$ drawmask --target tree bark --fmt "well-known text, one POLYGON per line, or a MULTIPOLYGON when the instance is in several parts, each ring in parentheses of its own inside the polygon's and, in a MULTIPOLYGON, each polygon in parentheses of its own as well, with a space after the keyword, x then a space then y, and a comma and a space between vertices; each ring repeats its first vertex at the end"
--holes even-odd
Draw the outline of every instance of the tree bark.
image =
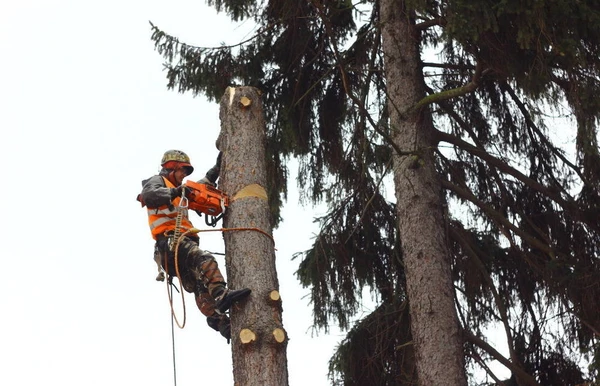
POLYGON ((423 386, 467 386, 463 352, 458 320, 454 303, 454 291, 451 276, 451 263, 446 243, 444 202, 433 155, 433 128, 431 115, 427 108, 413 109, 425 95, 424 82, 420 65, 419 34, 412 16, 406 12, 404 1, 380 0, 380 9, 384 60, 386 73, 391 134, 394 142, 406 155, 394 154, 394 176, 399 224, 406 278, 411 320, 411 329, 415 347, 419 384, 423 386))
POLYGON ((216 146, 223 152, 219 186, 230 198, 230 204, 223 219, 228 286, 234 289, 246 287, 251 289, 252 293, 246 301, 235 305, 231 308, 233 373, 235 386, 288 385, 287 359, 286 355, 287 337, 283 328, 281 300, 273 301, 271 294, 279 289, 275 260, 274 246, 266 188, 267 184, 265 151, 266 137, 264 115, 259 91, 251 87, 229 87, 220 101, 221 130, 216 146), (252 228, 255 230, 235 230, 235 228, 252 228))

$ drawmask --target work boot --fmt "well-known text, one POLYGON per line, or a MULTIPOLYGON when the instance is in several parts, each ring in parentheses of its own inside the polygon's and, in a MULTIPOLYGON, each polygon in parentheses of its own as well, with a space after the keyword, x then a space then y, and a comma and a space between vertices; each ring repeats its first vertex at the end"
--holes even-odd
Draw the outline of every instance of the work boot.
POLYGON ((214 298, 216 303, 215 305, 216 311, 222 314, 229 310, 233 303, 241 300, 247 297, 251 293, 250 289, 246 288, 238 290, 233 290, 222 287, 218 287, 213 291, 212 295, 214 298))
POLYGON ((223 314, 224 315, 220 315, 216 313, 213 315, 207 317, 207 324, 216 331, 220 333, 227 341, 228 345, 230 343, 231 335, 231 329, 230 320, 228 316, 223 314))

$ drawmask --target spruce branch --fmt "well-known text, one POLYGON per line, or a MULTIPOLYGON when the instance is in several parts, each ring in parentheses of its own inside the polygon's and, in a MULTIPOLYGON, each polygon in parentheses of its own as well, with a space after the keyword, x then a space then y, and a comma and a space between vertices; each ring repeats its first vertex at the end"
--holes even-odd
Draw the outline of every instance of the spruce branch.
POLYGON ((250 37, 235 44, 229 45, 223 44, 219 46, 197 46, 181 42, 178 38, 167 34, 150 21, 152 33, 151 38, 155 43, 155 48, 162 56, 162 52, 157 49, 161 43, 167 43, 175 46, 175 52, 180 52, 181 48, 193 50, 202 52, 206 51, 228 49, 240 47, 258 38, 266 32, 274 28, 278 24, 272 23, 258 29, 258 31, 250 37))
MULTIPOLYGON (((448 115, 452 117, 457 124, 467 133, 478 149, 482 152, 486 152, 485 148, 473 131, 455 111, 450 107, 446 101, 443 101, 438 104, 448 115)), ((512 202, 503 178, 499 174, 497 168, 491 167, 489 170, 500 192, 501 201, 506 205, 509 200, 512 202)), ((538 227, 531 220, 521 209, 516 208, 518 214, 528 222, 528 223, 547 244, 550 244, 550 240, 547 234, 546 234, 538 227)), ((438 153, 441 158, 445 158, 439 150, 438 153)), ((449 168, 454 168, 448 162, 449 168)))
POLYGON ((467 188, 460 187, 445 179, 440 179, 442 187, 455 193, 459 197, 474 204, 487 214, 489 218, 499 225, 510 231, 528 243, 529 245, 542 251, 552 258, 556 256, 566 256, 561 252, 556 250, 550 246, 525 232, 511 222, 499 212, 495 210, 480 200, 467 188))
POLYGON ((465 65, 446 63, 439 63, 427 62, 423 62, 421 67, 425 67, 440 68, 444 69, 463 70, 461 71, 470 70, 475 70, 476 66, 463 64, 465 65))
POLYGON ((391 158, 386 165, 384 172, 381 175, 379 180, 378 180, 373 194, 367 202, 364 207, 357 223, 355 227, 351 231, 344 243, 347 243, 358 228, 360 224, 363 220, 369 207, 374 199, 384 178, 388 171, 391 166, 393 158, 391 158))
POLYGON ((330 20, 326 15, 322 4, 316 0, 310 0, 317 11, 325 27, 326 33, 329 38, 329 42, 333 52, 340 71, 343 87, 346 94, 352 101, 355 106, 360 110, 369 121, 372 127, 394 150, 398 155, 403 156, 413 154, 413 152, 405 152, 395 143, 390 135, 381 129, 379 124, 374 121, 366 107, 361 102, 350 89, 345 68, 338 48, 333 38, 334 34, 333 34, 330 20))
POLYGON ((496 383, 495 386, 506 386, 506 384, 496 376, 494 372, 489 367, 481 357, 477 351, 473 350, 473 354, 469 354, 469 356, 475 360, 485 371, 496 383))
POLYGON ((464 150, 470 154, 479 158, 485 161, 491 166, 506 174, 510 175, 533 189, 545 195, 550 198, 565 209, 565 210, 580 214, 580 210, 573 201, 564 199, 554 190, 543 185, 539 182, 525 175, 521 172, 512 167, 503 161, 483 150, 453 135, 437 130, 436 131, 437 140, 452 144, 464 150))
POLYGON ((437 17, 437 18, 425 20, 425 21, 418 23, 415 26, 417 29, 422 31, 434 26, 445 26, 447 23, 446 19, 442 17, 437 17))
POLYGON ((502 355, 500 353, 484 340, 467 330, 463 330, 463 335, 467 341, 482 349, 492 356, 493 358, 497 360, 513 372, 517 377, 526 382, 526 386, 540 386, 531 375, 526 372, 520 367, 511 362, 511 361, 502 355))
POLYGON ((428 105, 459 97, 473 92, 478 88, 481 77, 483 73, 483 66, 482 62, 477 62, 474 73, 470 82, 463 86, 448 90, 438 92, 427 96, 422 99, 407 111, 403 114, 409 114, 422 108, 428 105))
POLYGON ((497 308, 500 313, 501 319, 506 337, 510 355, 512 360, 517 363, 518 359, 514 349, 514 342, 511 331, 507 309, 502 300, 497 290, 493 280, 490 274, 481 260, 480 257, 484 253, 482 251, 464 237, 464 229, 462 229, 460 233, 455 227, 450 227, 450 231, 453 235, 461 244, 463 248, 472 259, 483 276, 486 283, 491 291, 497 308))
POLYGON ((579 176, 581 180, 585 182, 587 180, 579 168, 565 157, 564 153, 555 147, 541 131, 539 127, 535 123, 532 118, 531 115, 523 102, 517 95, 515 91, 507 82, 504 82, 499 85, 503 89, 508 93, 519 109, 527 124, 537 135, 540 141, 547 145, 558 158, 579 176))

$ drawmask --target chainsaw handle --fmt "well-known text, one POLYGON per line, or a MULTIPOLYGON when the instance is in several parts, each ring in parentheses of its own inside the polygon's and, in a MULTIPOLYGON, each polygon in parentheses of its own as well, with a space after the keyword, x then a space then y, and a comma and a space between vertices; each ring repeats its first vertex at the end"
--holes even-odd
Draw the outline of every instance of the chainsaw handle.
POLYGON ((213 219, 209 220, 209 216, 210 215, 205 214, 205 222, 207 226, 215 227, 218 222, 223 216, 224 213, 219 214, 221 215, 215 216, 210 216, 213 219))

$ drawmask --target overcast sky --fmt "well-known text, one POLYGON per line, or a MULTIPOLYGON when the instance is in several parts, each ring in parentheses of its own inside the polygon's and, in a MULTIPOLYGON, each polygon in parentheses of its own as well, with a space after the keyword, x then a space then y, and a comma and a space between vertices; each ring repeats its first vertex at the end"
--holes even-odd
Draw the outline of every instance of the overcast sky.
MULTIPOLYGON (((156 267, 152 259, 153 243, 149 233, 145 212, 135 200, 142 180, 158 172, 160 158, 166 149, 177 148, 188 152, 196 169, 195 180, 213 165, 217 152, 214 144, 219 131, 218 104, 167 90, 161 57, 152 49, 149 21, 190 43, 209 46, 236 42, 251 26, 234 27, 201 1, 118 0, 87 1, 73 0, 3 0, 0 4, 0 126, 2 133, 0 147, 5 176, 0 195, 3 203, 1 227, 2 261, 0 337, 0 385, 31 385, 127 385, 164 386, 173 384, 173 367, 170 312, 164 283, 155 282, 156 267)), ((328 335, 311 336, 312 316, 305 289, 300 288, 294 275, 298 261, 290 262, 293 253, 309 248, 315 229, 309 208, 299 209, 293 183, 281 228, 275 231, 277 266, 284 311, 282 320, 289 335, 288 358, 290 385, 327 385, 327 361, 341 336, 337 331, 328 335)), ((232 385, 230 347, 220 335, 209 328, 194 304, 192 295, 186 294, 187 324, 183 330, 175 329, 177 385, 232 385)), ((225 250, 219 233, 202 234, 201 247, 216 252, 225 250)), ((192 214, 196 226, 205 227, 204 220, 192 214)), ((224 270, 223 256, 218 257, 224 270)))

